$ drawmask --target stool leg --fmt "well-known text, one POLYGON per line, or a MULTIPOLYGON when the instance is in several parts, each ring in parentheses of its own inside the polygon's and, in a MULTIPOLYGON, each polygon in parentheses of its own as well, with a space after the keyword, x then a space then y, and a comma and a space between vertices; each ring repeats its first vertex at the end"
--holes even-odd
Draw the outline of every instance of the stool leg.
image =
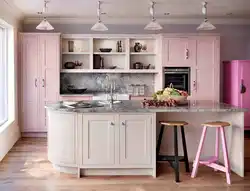
MULTIPOLYGON (((217 163, 219 159, 219 139, 220 127, 217 127, 216 130, 216 138, 215 142, 216 140, 215 147, 215 156, 217 159, 217 163)), ((214 171, 217 171, 217 169, 214 169, 214 171)))
POLYGON ((161 125, 160 133, 159 136, 157 144, 156 152, 157 158, 158 158, 160 150, 161 142, 162 142, 162 138, 164 131, 164 125, 161 125))
POLYGON ((223 152, 224 160, 226 171, 226 175, 227 183, 230 184, 231 184, 230 173, 231 169, 230 168, 228 156, 228 152, 227 147, 225 135, 224 127, 220 127, 221 136, 222 142, 223 152))
POLYGON ((189 164, 188 157, 187 149, 186 144, 185 133, 184 128, 185 127, 181 126, 182 141, 183 145, 184 157, 185 164, 186 172, 190 172, 189 164))
POLYGON ((193 166, 193 168, 191 176, 192 178, 196 177, 197 171, 198 169, 200 156, 203 146, 206 134, 207 128, 205 125, 203 128, 203 130, 200 141, 198 149, 195 160, 193 166))
POLYGON ((178 149, 178 139, 177 126, 174 126, 174 145, 175 161, 175 169, 174 167, 175 171, 175 180, 176 182, 180 182, 179 177, 179 164, 178 149))

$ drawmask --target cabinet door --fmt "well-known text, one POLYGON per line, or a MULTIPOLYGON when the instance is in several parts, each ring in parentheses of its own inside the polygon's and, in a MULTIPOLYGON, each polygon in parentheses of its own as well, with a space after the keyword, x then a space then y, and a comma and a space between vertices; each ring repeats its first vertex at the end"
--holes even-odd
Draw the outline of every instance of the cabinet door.
POLYGON ((83 115, 83 124, 80 131, 82 143, 79 143, 81 150, 82 156, 81 165, 102 165, 107 166, 114 165, 115 161, 115 115, 83 115))
POLYGON ((120 139, 119 143, 120 147, 120 154, 119 161, 121 165, 147 165, 151 164, 151 157, 152 153, 151 148, 152 141, 151 137, 152 133, 151 123, 153 118, 149 115, 120 115, 120 125, 119 132, 120 136, 119 137, 120 139))
POLYGON ((48 125, 49 129, 48 134, 48 157, 51 162, 55 164, 62 164, 76 166, 76 114, 74 113, 66 113, 53 111, 49 111, 48 113, 48 125))
POLYGON ((21 45, 20 43, 21 51, 21 61, 22 59, 21 73, 22 87, 21 85, 22 97, 22 132, 36 132, 38 129, 38 120, 39 122, 38 113, 38 97, 39 89, 38 66, 38 39, 37 35, 21 35, 21 45))
MULTIPOLYGON (((244 108, 250 108, 250 72, 250 65, 249 61, 240 61, 239 66, 239 80, 240 82, 238 84, 238 93, 240 96, 239 95, 240 106, 244 108), (243 85, 247 88, 246 89, 245 93, 240 93, 241 89, 241 85, 243 85)), ((244 124, 245 128, 249 129, 250 125, 250 111, 248 111, 244 113, 244 124)))
POLYGON ((219 42, 216 37, 201 37, 197 39, 197 64, 196 77, 195 98, 198 100, 212 100, 219 101, 220 86, 219 81, 220 81, 219 76, 219 63, 220 65, 219 58, 219 42))
POLYGON ((47 35, 42 35, 39 37, 40 57, 39 59, 40 63, 39 62, 40 70, 40 92, 39 97, 40 95, 39 102, 40 100, 39 119, 40 119, 39 124, 39 131, 41 132, 45 132, 47 131, 46 118, 46 111, 44 107, 47 103, 55 102, 59 100, 59 91, 60 87, 59 82, 59 78, 60 70, 59 72, 60 58, 60 37, 59 35, 55 35, 45 34, 47 35))
POLYGON ((164 57, 163 55, 164 61, 163 59, 164 66, 189 66, 195 64, 196 50, 196 44, 195 40, 186 38, 168 38, 164 40, 164 46, 163 44, 164 49, 163 51, 164 57))

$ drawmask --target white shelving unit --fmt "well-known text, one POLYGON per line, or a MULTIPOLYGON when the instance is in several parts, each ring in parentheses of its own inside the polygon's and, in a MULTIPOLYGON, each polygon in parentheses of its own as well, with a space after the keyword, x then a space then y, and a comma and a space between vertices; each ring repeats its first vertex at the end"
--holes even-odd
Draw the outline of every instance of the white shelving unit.
POLYGON ((161 68, 159 60, 160 56, 159 45, 160 47, 159 35, 107 35, 103 36, 99 35, 82 35, 67 34, 62 35, 61 44, 62 44, 61 57, 61 73, 150 73, 155 74, 160 73, 161 68), (66 62, 78 62, 77 61, 83 64, 72 69, 68 69, 64 66, 66 62), (137 62, 142 63, 144 69, 135 69, 133 64, 137 62), (121 52, 117 52, 117 41, 121 42, 122 48, 121 52), (103 48, 112 48, 111 52, 101 52, 100 49, 103 48), (134 48, 136 43, 140 43, 142 49, 139 51, 134 48), (104 68, 100 69, 100 64, 98 64, 101 57, 104 64, 104 68), (145 67, 150 65, 150 69, 145 67), (109 69, 113 67, 117 67, 114 69, 109 69))

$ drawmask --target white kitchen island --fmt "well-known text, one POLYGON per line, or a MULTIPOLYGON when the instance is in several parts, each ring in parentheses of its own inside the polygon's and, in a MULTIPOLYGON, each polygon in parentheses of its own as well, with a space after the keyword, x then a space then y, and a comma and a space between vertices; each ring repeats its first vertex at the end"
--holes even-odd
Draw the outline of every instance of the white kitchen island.
MULTIPOLYGON (((51 104, 46 106, 48 117, 48 158, 55 168, 62 172, 78 174, 78 177, 82 176, 97 175, 148 175, 156 177, 156 143, 158 120, 186 120, 190 125, 186 128, 186 135, 188 152, 190 163, 194 159, 202 130, 200 124, 206 121, 217 120, 223 120, 231 123, 231 127, 226 128, 227 142, 232 171, 241 176, 244 176, 244 113, 246 110, 223 104, 207 101, 190 101, 187 106, 169 107, 143 107, 140 101, 122 101, 122 103, 114 104, 111 108, 107 105, 101 107, 81 108, 76 106, 75 108, 68 108, 59 103, 51 104)), ((170 127, 165 133, 161 152, 166 153, 172 153, 173 144, 172 142, 173 132, 170 127)), ((212 131, 207 134, 209 143, 205 145, 203 155, 206 156, 213 154, 215 134, 212 131)), ((179 149, 181 155, 183 149, 179 149)))

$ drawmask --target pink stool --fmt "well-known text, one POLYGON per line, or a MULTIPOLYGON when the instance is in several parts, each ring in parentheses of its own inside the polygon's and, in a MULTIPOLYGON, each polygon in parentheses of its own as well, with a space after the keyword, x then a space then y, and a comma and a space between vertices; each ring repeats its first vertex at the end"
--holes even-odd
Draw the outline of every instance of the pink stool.
POLYGON ((199 145, 195 160, 194 160, 192 173, 191 176, 192 178, 196 177, 197 172, 199 164, 202 164, 212 168, 214 168, 215 171, 218 170, 225 172, 226 174, 227 183, 230 184, 231 184, 230 175, 230 166, 229 162, 228 155, 226 140, 225 136, 224 127, 229 126, 230 126, 230 124, 226 122, 223 122, 217 121, 215 122, 210 122, 202 124, 204 126, 199 145), (208 160, 200 160, 200 157, 206 135, 207 127, 215 127, 216 129, 216 135, 215 152, 215 156, 210 157, 208 160), (224 162, 225 166, 224 166, 217 164, 219 159, 219 134, 221 134, 222 145, 224 158, 224 162))

